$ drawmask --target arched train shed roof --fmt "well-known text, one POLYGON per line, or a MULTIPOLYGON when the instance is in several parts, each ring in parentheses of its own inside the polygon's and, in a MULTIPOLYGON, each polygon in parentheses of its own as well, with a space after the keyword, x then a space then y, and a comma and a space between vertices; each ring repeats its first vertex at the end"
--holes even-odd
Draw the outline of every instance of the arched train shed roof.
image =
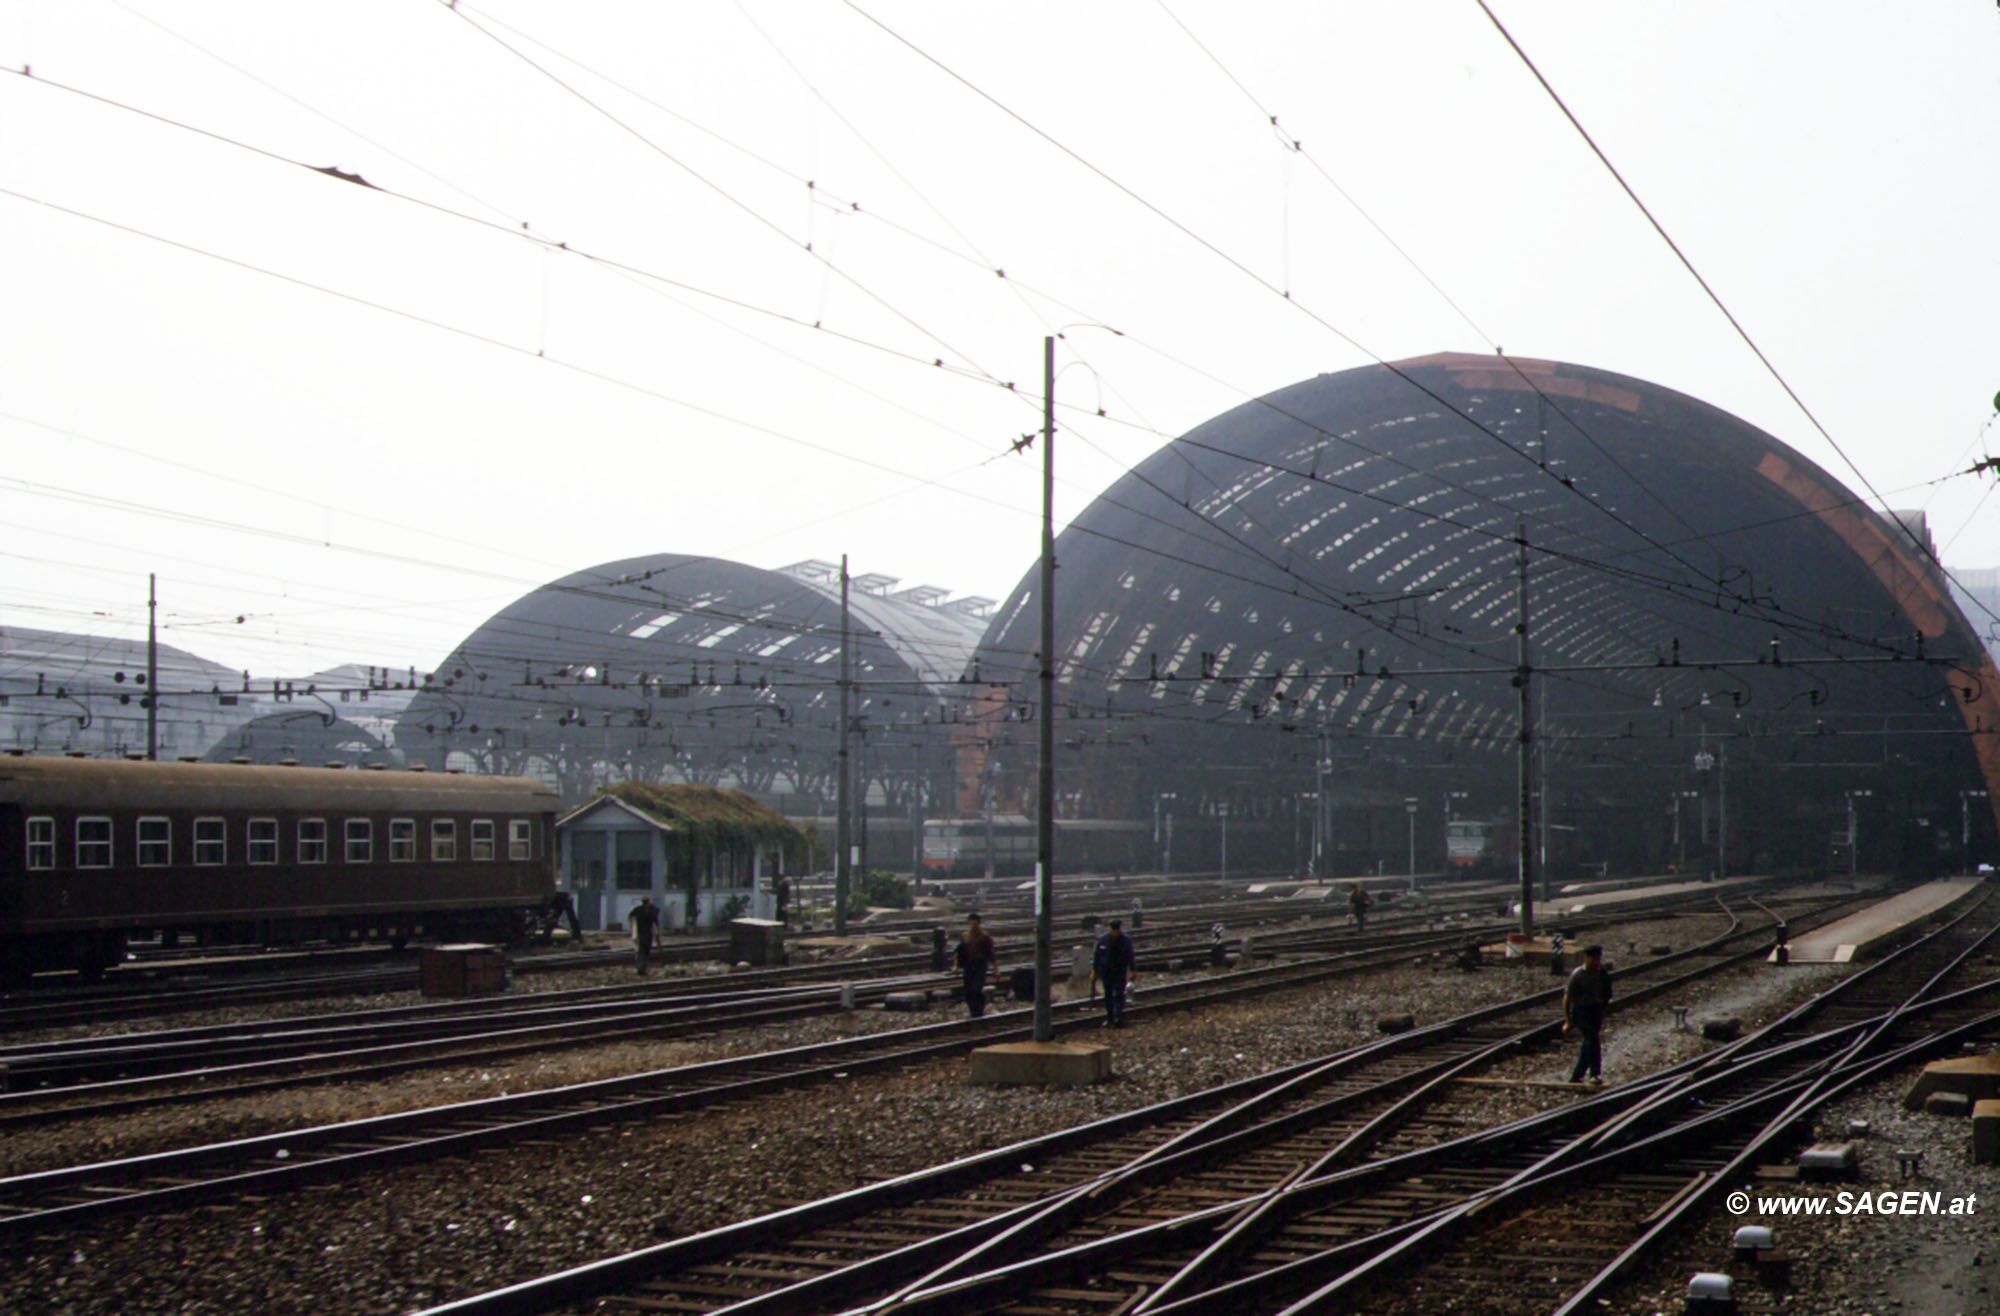
MULTIPOLYGON (((1907 531, 1868 509, 1814 462, 1742 420, 1687 395, 1620 374, 1566 363, 1448 354, 1318 376, 1230 410, 1156 451, 1084 509, 1058 539, 1058 697, 1073 710, 1140 720, 1157 732, 1179 723, 1218 728, 1257 723, 1509 752, 1520 724, 1506 672, 1516 661, 1520 543, 1528 544, 1533 665, 1598 669, 1547 674, 1556 737, 1674 734, 1663 722, 1679 708, 1727 706, 1730 730, 1824 731, 1894 722, 1898 729, 2000 728, 2000 687, 1983 648, 1907 531), (1884 659, 1916 656, 1920 633, 1925 654, 1955 656, 1966 670, 1884 659), (1763 659, 1764 668, 1732 669, 1701 664, 1763 659), (1843 659, 1837 666, 1786 666, 1795 659, 1843 659)), ((1019 655, 1037 651, 1037 573, 1029 571, 999 610, 980 649, 985 672, 1030 676, 1019 655)), ((1970 773, 1966 736, 1933 745, 1970 773)), ((1972 736, 1995 779, 1990 735, 1972 736)))
MULTIPOLYGON (((802 730, 830 732, 836 721, 840 620, 839 566, 813 560, 775 571, 711 557, 659 553, 607 563, 549 582, 507 605, 465 639, 414 699, 396 729, 398 746, 418 756, 490 744, 579 765, 594 761, 701 776, 704 736, 716 753, 775 750, 817 755, 795 744, 802 730)), ((885 723, 934 707, 965 669, 986 623, 990 599, 948 599, 949 591, 923 586, 900 590, 889 576, 855 575, 848 591, 857 716, 885 723)), ((510 770, 527 770, 517 754, 510 770)))

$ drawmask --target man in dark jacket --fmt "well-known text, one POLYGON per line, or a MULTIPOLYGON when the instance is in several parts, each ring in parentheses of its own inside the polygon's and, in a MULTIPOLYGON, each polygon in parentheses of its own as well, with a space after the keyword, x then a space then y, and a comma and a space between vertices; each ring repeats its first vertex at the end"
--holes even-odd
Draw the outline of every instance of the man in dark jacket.
POLYGON ((1364 933, 1367 911, 1372 905, 1372 899, 1359 883, 1350 883, 1348 901, 1357 934, 1364 933))
POLYGON ((1601 1083, 1601 1030, 1611 996, 1610 972, 1603 962, 1601 946, 1593 944, 1584 948, 1584 962, 1568 976, 1564 996, 1564 1033, 1576 1032, 1581 1038, 1579 1053, 1569 1080, 1572 1084, 1581 1082, 1587 1070, 1593 1083, 1601 1083))
POLYGON ((660 911, 647 896, 629 912, 628 918, 635 949, 636 970, 642 975, 647 973, 655 934, 660 920, 660 911))
POLYGON ((1109 921, 1108 929, 1096 942, 1093 963, 1093 979, 1103 984, 1107 1027, 1122 1028, 1124 1008, 1130 973, 1135 961, 1135 943, 1122 931, 1121 920, 1114 918, 1109 921))
POLYGON ((968 916, 967 925, 955 950, 957 965, 963 975, 963 992, 971 1017, 982 1017, 985 1009, 985 985, 989 972, 997 965, 997 947, 992 937, 983 930, 981 916, 975 913, 968 916))

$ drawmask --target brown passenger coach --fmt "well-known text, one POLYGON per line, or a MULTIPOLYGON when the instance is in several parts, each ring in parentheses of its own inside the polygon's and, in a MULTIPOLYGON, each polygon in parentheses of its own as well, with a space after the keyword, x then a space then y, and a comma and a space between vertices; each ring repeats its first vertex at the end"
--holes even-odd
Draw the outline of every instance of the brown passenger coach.
POLYGON ((376 937, 399 943, 416 936, 517 941, 555 888, 553 821, 561 802, 551 788, 531 779, 402 771, 0 756, 0 980, 17 983, 38 970, 69 968, 94 978, 123 957, 129 939, 266 944, 376 937))

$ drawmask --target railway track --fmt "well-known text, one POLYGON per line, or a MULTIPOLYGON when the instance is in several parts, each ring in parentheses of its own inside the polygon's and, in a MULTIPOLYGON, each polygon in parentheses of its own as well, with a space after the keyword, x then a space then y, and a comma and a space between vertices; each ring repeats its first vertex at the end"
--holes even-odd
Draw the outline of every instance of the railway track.
MULTIPOLYGON (((310 957, 299 970, 270 973, 227 983, 189 982, 200 970, 155 971, 141 977, 84 988, 31 989, 9 993, 0 999, 0 1034, 146 1018, 193 1010, 230 1008, 318 999, 341 994, 371 994, 415 990, 419 984, 419 969, 407 961, 334 968, 310 957)), ((605 947, 589 950, 529 953, 510 958, 510 970, 517 974, 537 974, 618 963, 619 956, 605 947)))
MULTIPOLYGON (((896 992, 954 993, 958 979, 935 973, 929 953, 911 953, 699 978, 666 979, 516 997, 495 997, 302 1017, 240 1026, 223 1025, 0 1048, 0 1125, 2 1129, 64 1116, 121 1113, 168 1101, 201 1100, 306 1081, 379 1077, 431 1064, 484 1062, 618 1040, 692 1035, 799 1019, 877 1003, 896 992), (164 1085, 181 1085, 179 1093, 158 1093, 164 1085)), ((1435 948, 1438 932, 1375 933, 1363 938, 1335 925, 1260 934, 1260 953, 1293 955, 1395 949, 1417 937, 1418 952, 1435 948)), ((1214 943, 1206 937, 1174 940, 1165 931, 1143 935, 1148 968, 1206 964, 1214 943)), ((1459 937, 1493 931, 1489 929, 1454 930, 1459 937)), ((1241 950, 1238 939, 1223 942, 1224 950, 1241 950)))
MULTIPOLYGON (((104 984, 42 986, 0 994, 0 1035, 158 1017, 190 1011, 241 1008, 327 998, 345 994, 383 994, 416 990, 419 972, 408 956, 383 947, 331 949, 270 955, 248 952, 181 958, 155 954, 115 971, 104 984)), ((1098 909, 1103 917, 1123 913, 1137 895, 1149 900, 1150 931, 1200 936, 1213 922, 1255 927, 1296 918, 1340 916, 1339 901, 1317 904, 1274 897, 1244 897, 1239 886, 1180 880, 1164 883, 1089 883, 1061 893, 1067 911, 1098 909)), ((1380 931, 1413 926, 1456 913, 1489 912, 1504 904, 1509 893, 1497 886, 1438 885, 1425 892, 1414 913, 1386 904, 1371 921, 1380 931)), ((620 952, 601 944, 588 949, 528 952, 511 956, 510 969, 522 976, 617 964, 620 952)), ((728 938, 673 936, 656 945, 654 958, 665 965, 726 960, 728 938)), ((956 915, 924 913, 858 922, 851 931, 866 936, 921 938, 956 915)), ((1033 937, 1033 919, 1004 914, 987 920, 988 930, 1004 943, 1033 937)))
MULTIPOLYGON (((12 993, 0 1000, 0 1034, 157 1017, 186 1011, 242 1008, 354 994, 386 994, 417 990, 420 970, 406 957, 395 963, 372 962, 349 967, 330 967, 322 957, 305 960, 303 969, 224 983, 177 982, 163 971, 116 986, 46 989, 12 993)), ((1261 926, 1325 912, 1280 900, 1198 904, 1190 917, 1182 910, 1156 920, 1148 931, 1191 937, 1201 936, 1218 916, 1235 925, 1261 926)), ((629 952, 601 945, 585 950, 531 952, 510 956, 510 971, 523 975, 619 965, 629 952)), ((728 942, 722 938, 673 938, 655 945, 654 959, 664 964, 718 962, 727 960, 728 942)), ((891 938, 927 936, 941 919, 934 917, 858 926, 858 934, 891 938)), ((1380 921, 1384 929, 1416 925, 1438 916, 1433 907, 1418 915, 1392 916, 1380 921)), ((994 934, 1002 938, 1032 934, 1032 924, 1000 923, 994 934)), ((914 952, 906 961, 913 971, 926 957, 914 952)))
MULTIPOLYGON (((893 1298, 896 1311, 1140 1311, 1147 1294, 1165 1293, 1179 1311, 1239 1309, 1205 1304, 1223 1261, 1281 1269, 1289 1263, 1250 1240, 1208 1252, 1229 1222, 1249 1219, 1292 1227, 1297 1207, 1342 1192, 1363 1238, 1393 1219, 1422 1219, 1506 1179, 1512 1160, 1530 1168, 1547 1153, 1504 1146, 1489 1133, 1443 1139, 1414 1136, 1429 1100, 1489 1056, 1529 1042, 1540 1025, 1508 1027, 1505 1011, 1538 1008, 1520 1003, 1450 1022, 1431 1035, 1389 1039, 1313 1066, 1303 1066, 905 1178, 441 1308, 466 1313, 547 1311, 589 1297, 616 1308, 741 1313, 857 1310, 893 1298), (1206 1254, 1197 1292, 1173 1297, 1172 1277, 1206 1254), (1362 1180, 1373 1185, 1377 1200, 1356 1208, 1352 1194, 1362 1180), (1396 1135, 1424 1144, 1399 1151, 1396 1135), (1284 1210, 1258 1207, 1283 1195, 1284 1210)), ((1526 1123, 1512 1138, 1564 1138, 1654 1101, 1676 1078, 1672 1073, 1610 1090, 1526 1123)), ((1627 1003, 1640 971, 1621 973, 1627 1003)), ((1762 927, 1731 939, 1767 941, 1762 927)), ((1730 963, 1723 945, 1699 951, 1730 963)), ((1306 1237, 1329 1226, 1305 1222, 1306 1237)))
MULTIPOLYGON (((340 1176, 368 1168, 444 1156, 529 1138, 567 1136, 597 1124, 708 1106, 715 1102, 963 1053, 974 1045, 1029 1036, 1027 1011, 938 1024, 572 1087, 449 1106, 268 1137, 0 1180, 0 1233, 54 1227, 119 1211, 166 1207, 340 1176)), ((1190 982, 1152 987, 1129 1011, 1132 1018, 1299 986, 1400 961, 1412 954, 1459 945, 1466 933, 1456 928, 1426 940, 1221 974, 1190 982)), ((1095 1026, 1094 1009, 1079 1001, 1059 1008, 1059 1029, 1095 1026)))
MULTIPOLYGON (((166 1206, 334 1177, 366 1168, 445 1156, 522 1139, 568 1135, 600 1124, 710 1106, 714 1103, 963 1053, 974 1046, 1031 1036, 1029 1011, 1017 1010, 642 1074, 126 1160, 0 1179, 0 1234, 95 1218, 112 1211, 166 1206)), ((1408 944, 1393 948, 1339 954, 1152 988, 1127 1011, 1132 1019, 1299 986, 1400 961, 1424 948, 1408 944)), ((1059 1031, 1096 1026, 1098 1013, 1088 1001, 1057 1005, 1059 1031)), ((1432 949, 1456 942, 1455 932, 1435 939, 1432 949)))
MULTIPOLYGON (((1366 1160, 1340 1166, 1331 1157, 1305 1164, 1278 1154, 1254 1172, 1239 1147, 1209 1148, 1205 1160, 1224 1159, 1225 1174, 1206 1201, 1187 1196, 1184 1170, 1171 1178, 1184 1200, 1139 1201, 1010 1263, 1006 1252, 938 1267, 895 1290, 897 1312, 1063 1313, 1122 1309, 1137 1313, 1342 1311, 1547 1311, 1552 1288, 1612 1256, 1631 1211, 1656 1212, 1697 1187, 1706 1166, 1749 1119, 1776 1107, 1892 1013, 1854 1020, 1787 1041, 1814 1019, 1810 1005, 1724 1051, 1500 1130, 1400 1149, 1387 1140, 1366 1160), (1539 1208, 1587 1184, 1589 1205, 1573 1234, 1552 1240, 1539 1208)), ((1927 1011, 1934 1038, 1995 1004, 1984 986, 1946 1011, 1927 1011)), ((735 1313, 848 1309, 751 1298, 702 1308, 735 1313)), ((641 1305, 665 1299, 672 1309, 690 1309, 670 1280, 627 1292, 641 1305)), ((1934 942, 1901 962, 1929 961, 1962 948, 1934 942)), ((1130 1163, 1113 1173, 1127 1182, 1145 1173, 1130 1163)), ((820 1287, 854 1283, 825 1275, 820 1287)))

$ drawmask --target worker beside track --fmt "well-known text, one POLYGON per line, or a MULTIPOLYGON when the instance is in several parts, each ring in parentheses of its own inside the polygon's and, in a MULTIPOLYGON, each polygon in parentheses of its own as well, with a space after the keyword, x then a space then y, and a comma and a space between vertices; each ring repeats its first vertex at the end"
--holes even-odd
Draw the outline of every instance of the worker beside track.
POLYGON ((1603 962, 1601 945, 1592 944, 1584 948, 1584 962, 1568 976, 1564 994, 1564 1033, 1577 1032, 1581 1039, 1578 1056, 1569 1079, 1571 1083, 1581 1082, 1587 1070, 1593 1083, 1601 1083, 1601 1032, 1611 995, 1610 972, 1603 962))
POLYGON ((648 970, 654 938, 660 922, 660 911, 647 896, 629 912, 628 919, 634 945, 636 969, 643 976, 648 970))
POLYGON ((1365 923, 1368 909, 1373 905, 1372 897, 1361 887, 1359 882, 1350 883, 1348 901, 1351 915, 1354 921, 1357 934, 1365 933, 1365 923))
POLYGON ((985 987, 988 976, 997 963, 997 947, 991 935, 984 931, 980 914, 968 914, 967 925, 955 950, 957 965, 963 975, 963 992, 971 1017, 982 1017, 985 1009, 985 987))

